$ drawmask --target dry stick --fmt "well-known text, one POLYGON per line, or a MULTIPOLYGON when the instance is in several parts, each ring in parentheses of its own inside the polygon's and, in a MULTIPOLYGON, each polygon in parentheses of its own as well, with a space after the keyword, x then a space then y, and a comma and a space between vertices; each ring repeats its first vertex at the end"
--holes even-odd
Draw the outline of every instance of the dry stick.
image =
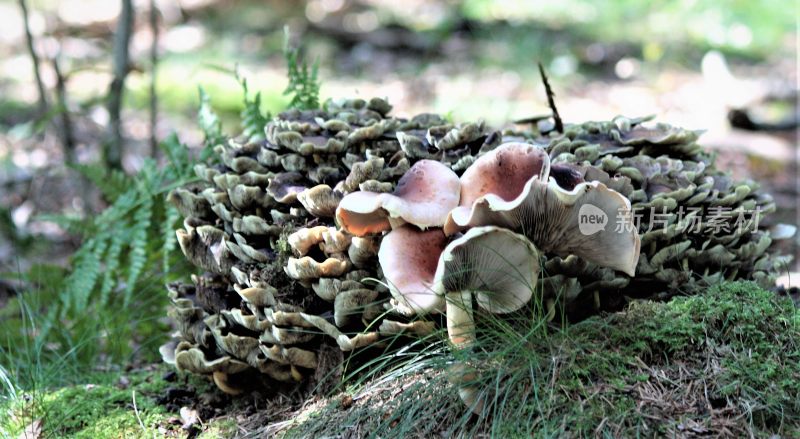
POLYGON ((72 127, 71 119, 67 102, 66 87, 66 81, 61 71, 57 57, 52 58, 53 67, 56 77, 56 93, 59 109, 59 113, 61 117, 61 137, 64 150, 65 159, 66 163, 70 164, 75 163, 75 144, 72 127))
POLYGON ((21 9, 26 37, 27 48, 32 61, 35 79, 39 95, 39 107, 40 117, 45 115, 47 111, 47 102, 46 91, 41 76, 39 59, 35 50, 33 36, 30 29, 29 22, 29 15, 26 0, 19 0, 19 4, 21 9))
POLYGON ((540 61, 538 64, 539 71, 543 81, 546 91, 549 106, 553 114, 554 119, 555 123, 555 131, 563 134, 563 123, 556 107, 554 99, 555 95, 549 83, 548 78, 544 70, 543 66, 540 61))
POLYGON ((121 169, 123 135, 121 128, 121 110, 125 79, 129 70, 129 43, 133 25, 133 8, 131 0, 122 0, 122 9, 114 37, 113 54, 113 79, 110 86, 107 98, 110 121, 109 128, 109 138, 106 144, 104 157, 107 165, 112 168, 121 169))
POLYGON ((149 25, 151 29, 152 39, 150 50, 150 86, 149 90, 150 118, 150 142, 151 156, 156 157, 158 150, 157 132, 156 131, 158 105, 157 98, 156 89, 158 54, 158 40, 159 36, 158 27, 158 10, 154 0, 150 0, 149 7, 149 25))

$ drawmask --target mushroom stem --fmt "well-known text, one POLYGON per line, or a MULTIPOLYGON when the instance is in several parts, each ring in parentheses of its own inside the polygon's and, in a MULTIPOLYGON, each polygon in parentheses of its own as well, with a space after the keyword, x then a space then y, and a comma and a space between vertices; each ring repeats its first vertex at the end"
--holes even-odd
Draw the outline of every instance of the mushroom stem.
POLYGON ((465 290, 448 293, 446 297, 446 310, 447 326, 449 338, 454 346, 461 348, 465 347, 475 339, 474 332, 475 327, 474 322, 472 306, 472 292, 465 290))
MULTIPOLYGON (((446 311, 448 335, 451 342, 456 348, 465 348, 475 341, 475 328, 472 305, 472 293, 466 289, 461 291, 451 292, 446 295, 446 311)), ((479 386, 466 384, 477 379, 476 373, 470 368, 462 363, 451 367, 451 383, 459 386, 459 394, 463 402, 469 407, 472 412, 477 414, 483 409, 484 401, 479 395, 479 386)))
POLYGON ((449 371, 450 375, 450 382, 459 386, 458 392, 460 397, 465 404, 473 413, 478 414, 482 411, 485 405, 485 398, 480 395, 480 391, 478 385, 469 385, 464 383, 476 382, 478 378, 477 374, 471 369, 463 364, 456 364, 451 367, 449 371))

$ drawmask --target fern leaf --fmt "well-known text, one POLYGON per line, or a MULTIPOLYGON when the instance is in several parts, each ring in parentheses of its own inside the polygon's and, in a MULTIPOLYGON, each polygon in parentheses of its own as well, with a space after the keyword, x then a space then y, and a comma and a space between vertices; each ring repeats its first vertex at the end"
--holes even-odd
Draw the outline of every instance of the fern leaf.
POLYGON ((84 236, 91 236, 95 230, 94 221, 88 220, 80 216, 75 215, 55 214, 41 214, 36 216, 36 220, 51 222, 56 224, 70 234, 84 236))
POLYGON ((85 311, 88 305, 90 297, 100 275, 101 267, 101 259, 107 247, 107 240, 102 235, 87 241, 75 255, 73 269, 66 282, 66 287, 62 293, 62 303, 65 305, 63 311, 65 313, 71 309, 77 315, 85 311))
POLYGON ((206 148, 211 148, 225 141, 225 137, 222 131, 222 125, 219 117, 212 108, 209 95, 205 92, 203 88, 199 87, 199 92, 200 104, 198 112, 198 123, 202 130, 205 136, 205 144, 206 148))
POLYGON ((106 201, 113 202, 121 195, 129 189, 132 183, 132 179, 122 171, 114 169, 110 169, 102 165, 96 164, 75 164, 70 166, 88 179, 101 191, 106 201))
POLYGON ((299 53, 299 49, 290 47, 288 34, 287 30, 285 34, 284 55, 287 63, 288 77, 289 82, 283 94, 292 96, 289 105, 290 108, 296 108, 302 110, 316 109, 320 107, 319 98, 320 84, 318 78, 318 60, 310 67, 305 60, 301 60, 299 53))
POLYGON ((173 132, 162 141, 159 145, 161 149, 168 159, 168 165, 164 170, 167 175, 171 174, 177 177, 193 173, 192 172, 193 163, 189 156, 188 147, 180 141, 176 133, 173 132))
POLYGON ((246 80, 243 81, 244 95, 244 107, 241 113, 241 123, 244 136, 251 142, 259 141, 265 139, 265 134, 264 130, 268 121, 268 115, 264 115, 261 111, 261 94, 259 91, 252 100, 248 99, 247 93, 246 80))
POLYGON ((116 227, 128 217, 130 213, 137 205, 139 198, 136 188, 133 187, 116 199, 116 201, 93 220, 97 227, 112 228, 116 227))
POLYGON ((153 197, 146 193, 133 216, 130 237, 130 249, 128 253, 128 274, 124 301, 124 305, 129 304, 137 281, 147 262, 148 229, 150 229, 153 205, 153 197))
POLYGON ((101 284, 99 302, 103 306, 109 304, 108 297, 111 292, 118 282, 118 273, 123 245, 126 241, 126 234, 122 233, 115 233, 111 235, 109 247, 104 258, 106 262, 104 269, 103 280, 101 284))

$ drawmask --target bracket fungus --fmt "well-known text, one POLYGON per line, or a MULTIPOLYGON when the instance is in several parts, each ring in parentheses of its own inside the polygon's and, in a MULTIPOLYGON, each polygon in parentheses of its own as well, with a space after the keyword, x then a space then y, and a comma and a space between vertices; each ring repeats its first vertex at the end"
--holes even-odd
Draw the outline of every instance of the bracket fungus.
MULTIPOLYGON (((647 118, 565 125, 563 134, 550 131, 491 131, 482 122, 453 125, 434 113, 405 119, 389 115, 391 106, 382 99, 329 101, 323 110, 288 110, 267 122, 263 140, 241 144, 232 139, 214 147, 221 163, 194 166, 199 181, 175 190, 169 197, 184 217, 183 229, 176 231, 181 250, 198 271, 190 282, 168 285, 177 337, 161 349, 164 359, 180 369, 209 376, 224 392, 237 393, 258 386, 313 389, 316 377, 327 375, 325 354, 381 345, 386 337, 430 335, 440 321, 427 315, 443 311, 455 345, 470 346, 473 304, 488 312, 508 313, 529 301, 533 290, 551 306, 556 299, 570 319, 578 319, 602 309, 618 307, 630 297, 667 297, 678 292, 697 292, 719 279, 750 279, 769 287, 788 258, 778 255, 772 242, 791 236, 795 230, 778 226, 766 216, 775 210, 775 201, 752 181, 737 181, 715 167, 713 159, 697 142, 698 133, 666 125, 646 126, 647 118), (728 213, 711 224, 696 221, 714 212, 728 213), (502 265, 518 267, 517 276, 500 276, 502 265)), ((475 388, 460 380, 462 398, 477 403, 475 388)), ((465 363, 462 372, 473 374, 465 363)))

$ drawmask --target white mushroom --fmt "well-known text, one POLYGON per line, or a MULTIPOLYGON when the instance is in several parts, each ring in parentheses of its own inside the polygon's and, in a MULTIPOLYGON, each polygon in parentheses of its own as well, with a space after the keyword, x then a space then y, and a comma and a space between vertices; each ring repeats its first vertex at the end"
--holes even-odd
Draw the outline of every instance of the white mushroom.
POLYGON ((444 229, 451 232, 460 228, 494 224, 518 231, 526 236, 541 250, 563 256, 572 254, 602 266, 622 271, 633 277, 639 257, 640 239, 634 223, 630 200, 597 181, 579 183, 572 191, 563 190, 553 178, 546 184, 533 177, 525 186, 519 196, 512 200, 505 200, 491 193, 479 198, 468 211, 453 210, 444 229))
POLYGON ((441 254, 434 277, 433 290, 436 295, 446 297, 447 323, 451 341, 457 346, 471 341, 474 327, 472 320, 472 296, 475 295, 479 306, 493 313, 508 313, 519 309, 531 299, 540 269, 539 252, 526 237, 496 226, 472 228, 463 236, 450 243, 441 254))
MULTIPOLYGON (((437 295, 446 297, 447 327, 450 341, 457 347, 466 348, 475 341, 475 325, 473 316, 472 299, 474 294, 480 307, 494 313, 508 313, 519 309, 531 299, 540 269, 539 252, 526 237, 502 228, 490 226, 473 228, 462 237, 450 243, 442 253, 437 267, 433 289, 437 295)), ((460 386, 459 393, 463 401, 475 411, 480 410, 482 404, 477 386, 468 383, 474 380, 473 374, 466 365, 458 365, 455 382, 460 386)))

